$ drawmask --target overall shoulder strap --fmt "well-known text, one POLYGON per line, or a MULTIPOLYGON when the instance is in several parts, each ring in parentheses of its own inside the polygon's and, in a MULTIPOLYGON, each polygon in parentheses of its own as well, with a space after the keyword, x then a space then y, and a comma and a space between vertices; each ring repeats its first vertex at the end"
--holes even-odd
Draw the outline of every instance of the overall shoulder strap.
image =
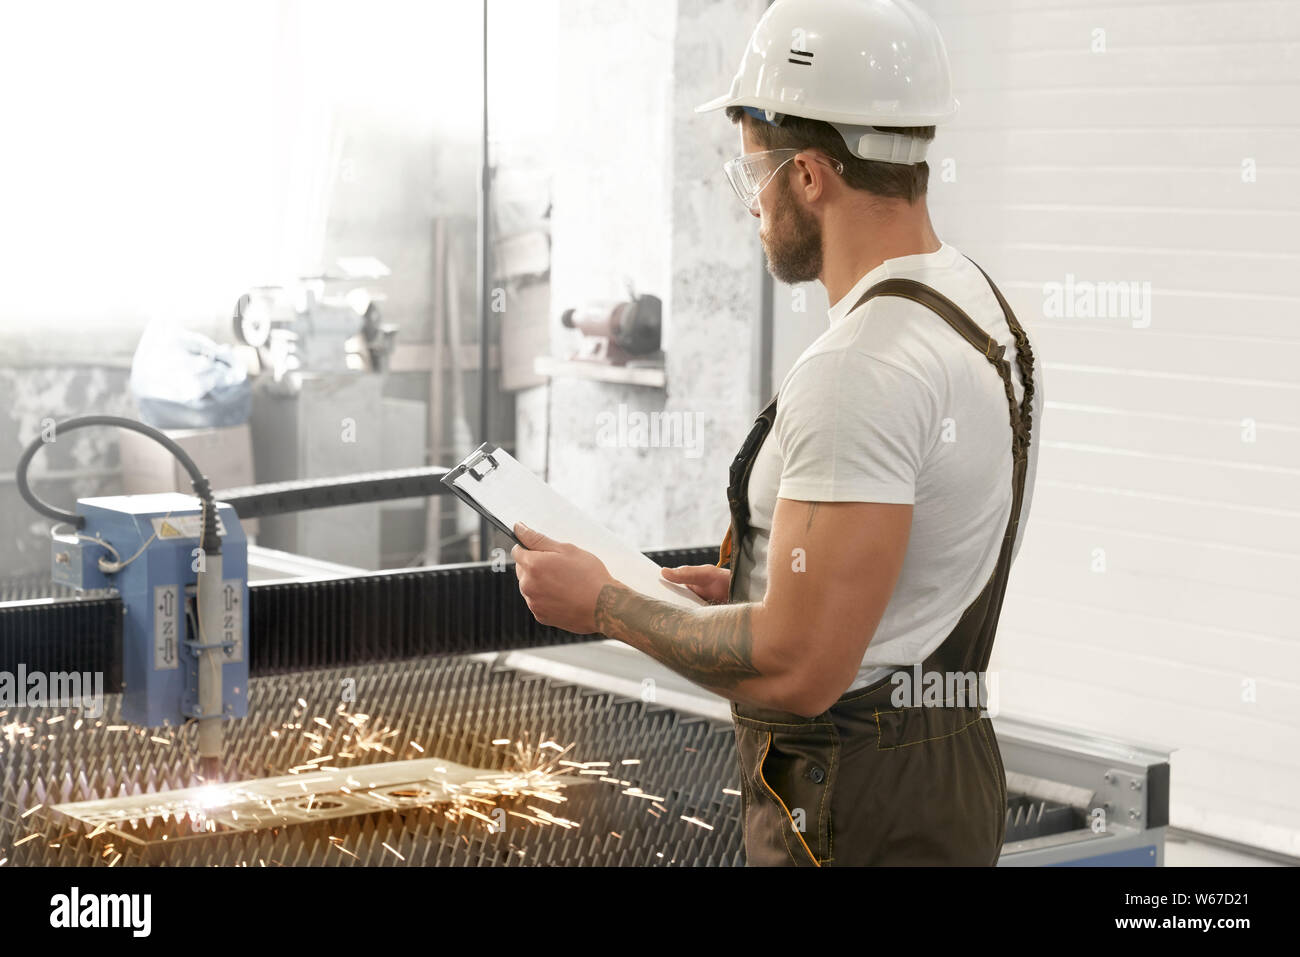
POLYGON ((956 304, 933 288, 917 281, 903 278, 890 278, 870 287, 849 312, 875 297, 887 295, 909 299, 929 308, 943 319, 995 367, 1003 381, 1008 403, 1013 436, 1013 454, 1016 461, 1026 457, 1030 441, 1033 388, 1033 359, 1027 337, 1002 294, 982 270, 1003 310, 1005 318, 1017 344, 1017 364, 1023 384, 1023 400, 1017 404, 1010 376, 1010 365, 1004 358, 1005 348, 989 335, 956 304))
MULTIPOLYGON (((931 287, 917 281, 900 278, 887 279, 870 287, 848 312, 854 311, 872 298, 888 295, 909 299, 925 306, 937 314, 992 363, 1002 379, 1007 398, 1013 435, 1012 449, 1018 481, 1022 481, 1030 442, 1032 398, 1034 394, 1033 373, 1033 357, 1027 337, 1006 300, 987 274, 972 260, 988 282, 995 295, 1017 344, 1017 363, 1023 386, 1023 400, 1017 405, 1010 375, 1010 365, 1004 358, 1005 348, 990 336, 957 305, 931 287)), ((775 419, 778 396, 774 396, 760 414, 744 446, 733 462, 731 472, 732 488, 740 488, 739 476, 752 459, 756 447, 765 437, 775 419)), ((719 566, 729 566, 733 549, 732 528, 728 528, 720 550, 719 566)), ((1012 514, 1012 526, 1018 521, 1018 514, 1012 514)))

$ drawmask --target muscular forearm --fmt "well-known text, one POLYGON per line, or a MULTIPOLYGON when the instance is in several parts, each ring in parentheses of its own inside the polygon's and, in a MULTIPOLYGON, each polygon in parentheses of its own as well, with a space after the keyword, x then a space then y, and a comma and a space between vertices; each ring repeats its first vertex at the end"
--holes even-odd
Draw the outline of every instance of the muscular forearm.
POLYGON ((648 597, 619 584, 607 584, 599 592, 595 613, 597 629, 606 636, 626 643, 646 653, 688 679, 729 699, 762 707, 791 708, 791 675, 763 645, 761 605, 753 603, 733 604, 692 609, 648 597))

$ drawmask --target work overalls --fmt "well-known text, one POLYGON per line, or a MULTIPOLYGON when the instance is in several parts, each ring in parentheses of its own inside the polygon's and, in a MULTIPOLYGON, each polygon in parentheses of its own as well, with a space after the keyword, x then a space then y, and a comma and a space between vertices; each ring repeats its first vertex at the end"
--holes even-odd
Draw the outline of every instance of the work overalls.
MULTIPOLYGON (((1005 836, 1006 776, 992 724, 975 695, 936 706, 918 706, 922 689, 914 686, 904 708, 891 702, 894 672, 868 686, 842 695, 830 709, 813 718, 732 702, 742 793, 742 819, 747 865, 995 865, 1005 836)), ((997 563, 987 583, 940 646, 923 661, 922 672, 946 675, 975 672, 984 681, 1007 582, 1024 489, 1031 425, 1033 358, 1027 338, 1002 294, 989 279, 1017 345, 1016 358, 1024 390, 1022 404, 1017 406, 1005 350, 952 302, 924 284, 896 277, 870 287, 854 308, 878 295, 902 296, 929 307, 990 361, 1004 381, 1012 432, 1012 506, 997 563)), ((718 566, 731 568, 729 600, 734 600, 737 580, 733 553, 749 531, 748 484, 754 460, 775 419, 777 398, 762 411, 731 467, 728 494, 732 522, 721 548, 718 566)), ((809 653, 815 653, 816 636, 808 635, 809 653)), ((914 676, 912 666, 897 669, 914 676)))

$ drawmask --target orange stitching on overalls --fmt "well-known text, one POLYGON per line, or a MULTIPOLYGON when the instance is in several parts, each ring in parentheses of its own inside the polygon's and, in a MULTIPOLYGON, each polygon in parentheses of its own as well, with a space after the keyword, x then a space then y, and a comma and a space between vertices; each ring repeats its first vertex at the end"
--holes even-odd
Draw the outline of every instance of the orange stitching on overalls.
POLYGON ((999 775, 999 791, 1002 797, 1002 802, 1005 814, 1005 807, 1007 800, 1005 773, 1001 762, 995 754, 993 746, 988 740, 988 734, 990 729, 986 729, 981 722, 980 727, 981 735, 984 740, 986 749, 993 765, 995 773, 999 775))
MULTIPOLYGON (((986 731, 982 723, 980 723, 979 728, 981 740, 996 774, 998 770, 998 763, 993 754, 988 741, 986 731)), ((1001 786, 999 786, 999 793, 1001 790, 1001 786)))
MULTIPOLYGON (((1007 800, 1005 772, 1000 761, 996 758, 988 740, 988 734, 981 720, 979 729, 995 773, 998 778, 998 789, 1000 798, 999 823, 998 827, 1001 834, 1001 843, 1005 843, 1005 825, 1007 810, 1007 800)), ((992 863, 997 864, 997 856, 992 863)))
MULTIPOLYGON (((832 747, 830 765, 827 770, 826 780, 819 811, 819 815, 825 815, 825 807, 827 796, 831 791, 837 777, 837 761, 840 745, 838 731, 835 730, 832 737, 832 747)), ((823 863, 833 862, 833 839, 833 805, 831 816, 826 818, 828 835, 828 856, 823 863)), ((819 822, 823 819, 819 816, 819 822)))
POLYGON ((733 712, 733 717, 738 721, 755 726, 759 731, 774 727, 799 728, 824 727, 833 727, 833 722, 820 722, 794 723, 770 722, 761 719, 747 718, 733 712))
POLYGON ((837 703, 845 703, 857 700, 870 694, 876 693, 887 684, 891 682, 893 675, 898 672, 891 672, 891 674, 887 675, 868 686, 851 694, 847 693, 839 698, 837 703))
POLYGON ((882 729, 878 719, 880 714, 896 713, 896 711, 889 711, 883 712, 876 710, 875 715, 878 731, 877 751, 894 750, 956 735, 964 732, 972 725, 981 720, 979 715, 972 721, 958 729, 947 733, 919 740, 896 745, 886 748, 881 747, 882 729))
MULTIPOLYGON (((784 802, 765 780, 762 769, 766 756, 769 751, 774 736, 769 731, 767 744, 757 763, 758 778, 766 789, 777 801, 791 823, 791 829, 798 838, 808 855, 815 865, 820 867, 821 864, 808 846, 802 835, 794 823, 793 818, 784 802)), ((783 827, 782 835, 793 862, 794 855, 783 827)))

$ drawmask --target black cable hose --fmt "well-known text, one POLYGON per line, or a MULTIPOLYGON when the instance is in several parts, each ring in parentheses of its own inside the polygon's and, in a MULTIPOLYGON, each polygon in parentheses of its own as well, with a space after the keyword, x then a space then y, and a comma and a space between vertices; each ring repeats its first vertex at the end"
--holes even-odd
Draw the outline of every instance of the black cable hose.
MULTIPOLYGON (((142 434, 163 446, 179 461, 191 478, 191 484, 202 505, 203 522, 200 545, 205 554, 220 554, 220 540, 217 533, 215 504, 209 482, 189 455, 180 445, 157 429, 139 421, 123 417, 106 415, 90 415, 71 418, 54 426, 54 437, 77 429, 96 426, 110 426, 122 428, 142 434)), ((46 443, 43 434, 29 444, 18 461, 15 471, 16 484, 21 497, 36 511, 46 516, 80 529, 85 526, 85 517, 75 513, 63 512, 38 498, 31 490, 27 478, 29 462, 46 443)))

